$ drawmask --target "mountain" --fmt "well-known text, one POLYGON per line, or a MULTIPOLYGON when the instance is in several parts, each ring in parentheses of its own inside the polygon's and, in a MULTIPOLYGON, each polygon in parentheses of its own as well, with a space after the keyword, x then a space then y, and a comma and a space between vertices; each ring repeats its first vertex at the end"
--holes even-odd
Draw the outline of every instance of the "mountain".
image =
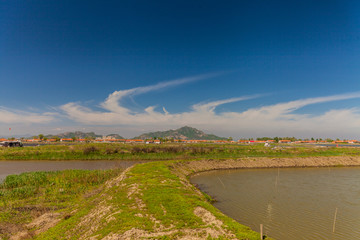
POLYGON ((93 132, 91 132, 85 133, 80 131, 76 131, 74 132, 67 132, 54 135, 48 135, 45 137, 49 138, 56 137, 56 136, 60 138, 74 138, 74 137, 82 139, 87 138, 91 138, 102 137, 102 135, 97 135, 93 132))
POLYGON ((110 134, 106 136, 108 137, 112 137, 116 139, 124 139, 124 137, 123 137, 118 134, 110 134))
POLYGON ((161 131, 146 133, 134 138, 141 139, 161 138, 174 139, 180 139, 185 140, 189 139, 194 140, 225 140, 226 138, 216 136, 216 135, 211 134, 207 134, 202 131, 198 130, 198 129, 187 126, 183 127, 175 130, 161 131))

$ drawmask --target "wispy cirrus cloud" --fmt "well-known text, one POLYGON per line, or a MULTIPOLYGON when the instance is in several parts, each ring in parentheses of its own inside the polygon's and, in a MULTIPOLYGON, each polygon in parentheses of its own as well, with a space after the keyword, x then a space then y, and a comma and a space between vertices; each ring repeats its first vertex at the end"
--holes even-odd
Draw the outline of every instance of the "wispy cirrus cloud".
POLYGON ((161 82, 157 84, 148 86, 134 88, 132 89, 116 91, 110 94, 107 98, 101 105, 104 109, 112 112, 119 113, 128 113, 129 109, 122 107, 119 103, 123 98, 137 95, 166 88, 184 84, 201 80, 209 78, 215 77, 223 73, 212 73, 210 74, 206 74, 183 78, 177 79, 171 81, 161 82))

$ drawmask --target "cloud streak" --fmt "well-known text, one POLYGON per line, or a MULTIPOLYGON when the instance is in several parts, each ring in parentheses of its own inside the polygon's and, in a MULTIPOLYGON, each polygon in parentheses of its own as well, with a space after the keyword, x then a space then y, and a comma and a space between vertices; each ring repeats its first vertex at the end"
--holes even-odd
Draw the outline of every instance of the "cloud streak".
POLYGON ((210 74, 206 74, 190 77, 173 80, 171 81, 161 82, 157 84, 143 87, 139 87, 131 89, 125 90, 116 91, 109 95, 105 101, 100 105, 105 109, 112 112, 119 113, 130 113, 129 109, 122 107, 119 103, 123 98, 131 96, 135 96, 141 94, 166 88, 184 84, 201 80, 209 78, 216 77, 222 73, 212 73, 210 74))

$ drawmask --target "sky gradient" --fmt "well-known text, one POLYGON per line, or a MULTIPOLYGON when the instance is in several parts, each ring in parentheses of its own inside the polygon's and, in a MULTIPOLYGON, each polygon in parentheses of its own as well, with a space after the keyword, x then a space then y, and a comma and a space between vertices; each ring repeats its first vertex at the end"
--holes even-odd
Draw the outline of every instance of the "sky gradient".
POLYGON ((53 134, 69 131, 94 131, 99 134, 117 133, 126 137, 133 137, 144 132, 179 128, 186 125, 225 137, 242 138, 268 136, 294 136, 300 138, 349 138, 360 139, 360 66, 360 4, 356 1, 138 1, 15 1, 0 1, 0 136, 46 134, 53 134))

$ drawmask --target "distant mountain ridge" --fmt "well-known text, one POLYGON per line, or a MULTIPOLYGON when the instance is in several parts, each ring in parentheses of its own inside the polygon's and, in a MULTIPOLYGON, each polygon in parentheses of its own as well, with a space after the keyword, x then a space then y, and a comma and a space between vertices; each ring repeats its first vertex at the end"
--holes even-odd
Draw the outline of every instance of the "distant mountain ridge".
POLYGON ((65 138, 78 138, 82 139, 87 138, 91 138, 102 137, 102 135, 98 135, 93 132, 91 132, 85 133, 80 131, 76 131, 74 132, 67 132, 54 135, 48 135, 45 137, 50 138, 54 137, 65 138))
POLYGON ((227 138, 220 137, 213 134, 207 134, 200 130, 187 126, 185 126, 175 130, 161 131, 146 133, 134 138, 141 139, 148 139, 161 138, 168 139, 195 140, 224 140, 227 138))
MULTIPOLYGON (((192 127, 185 126, 178 129, 173 130, 161 131, 151 132, 142 134, 139 136, 133 138, 136 139, 153 139, 157 138, 170 139, 193 140, 226 140, 227 138, 217 136, 213 134, 207 134, 202 131, 192 127)), ((95 139, 96 138, 102 138, 104 135, 99 135, 92 132, 87 132, 87 133, 80 131, 73 132, 68 132, 51 135, 46 135, 45 138, 52 138, 56 137, 63 138, 75 138, 80 139, 91 138, 95 139)), ((107 137, 111 137, 117 139, 125 139, 118 134, 108 134, 107 137)))
MULTIPOLYGON (((48 135, 45 137, 50 138, 54 137, 65 138, 74 138, 74 137, 79 139, 92 138, 103 137, 103 135, 98 135, 93 132, 91 132, 85 133, 80 131, 76 131, 74 132, 67 132, 54 135, 48 135)), ((118 134, 110 134, 105 136, 110 137, 112 137, 116 139, 124 139, 124 137, 123 137, 118 134)))

